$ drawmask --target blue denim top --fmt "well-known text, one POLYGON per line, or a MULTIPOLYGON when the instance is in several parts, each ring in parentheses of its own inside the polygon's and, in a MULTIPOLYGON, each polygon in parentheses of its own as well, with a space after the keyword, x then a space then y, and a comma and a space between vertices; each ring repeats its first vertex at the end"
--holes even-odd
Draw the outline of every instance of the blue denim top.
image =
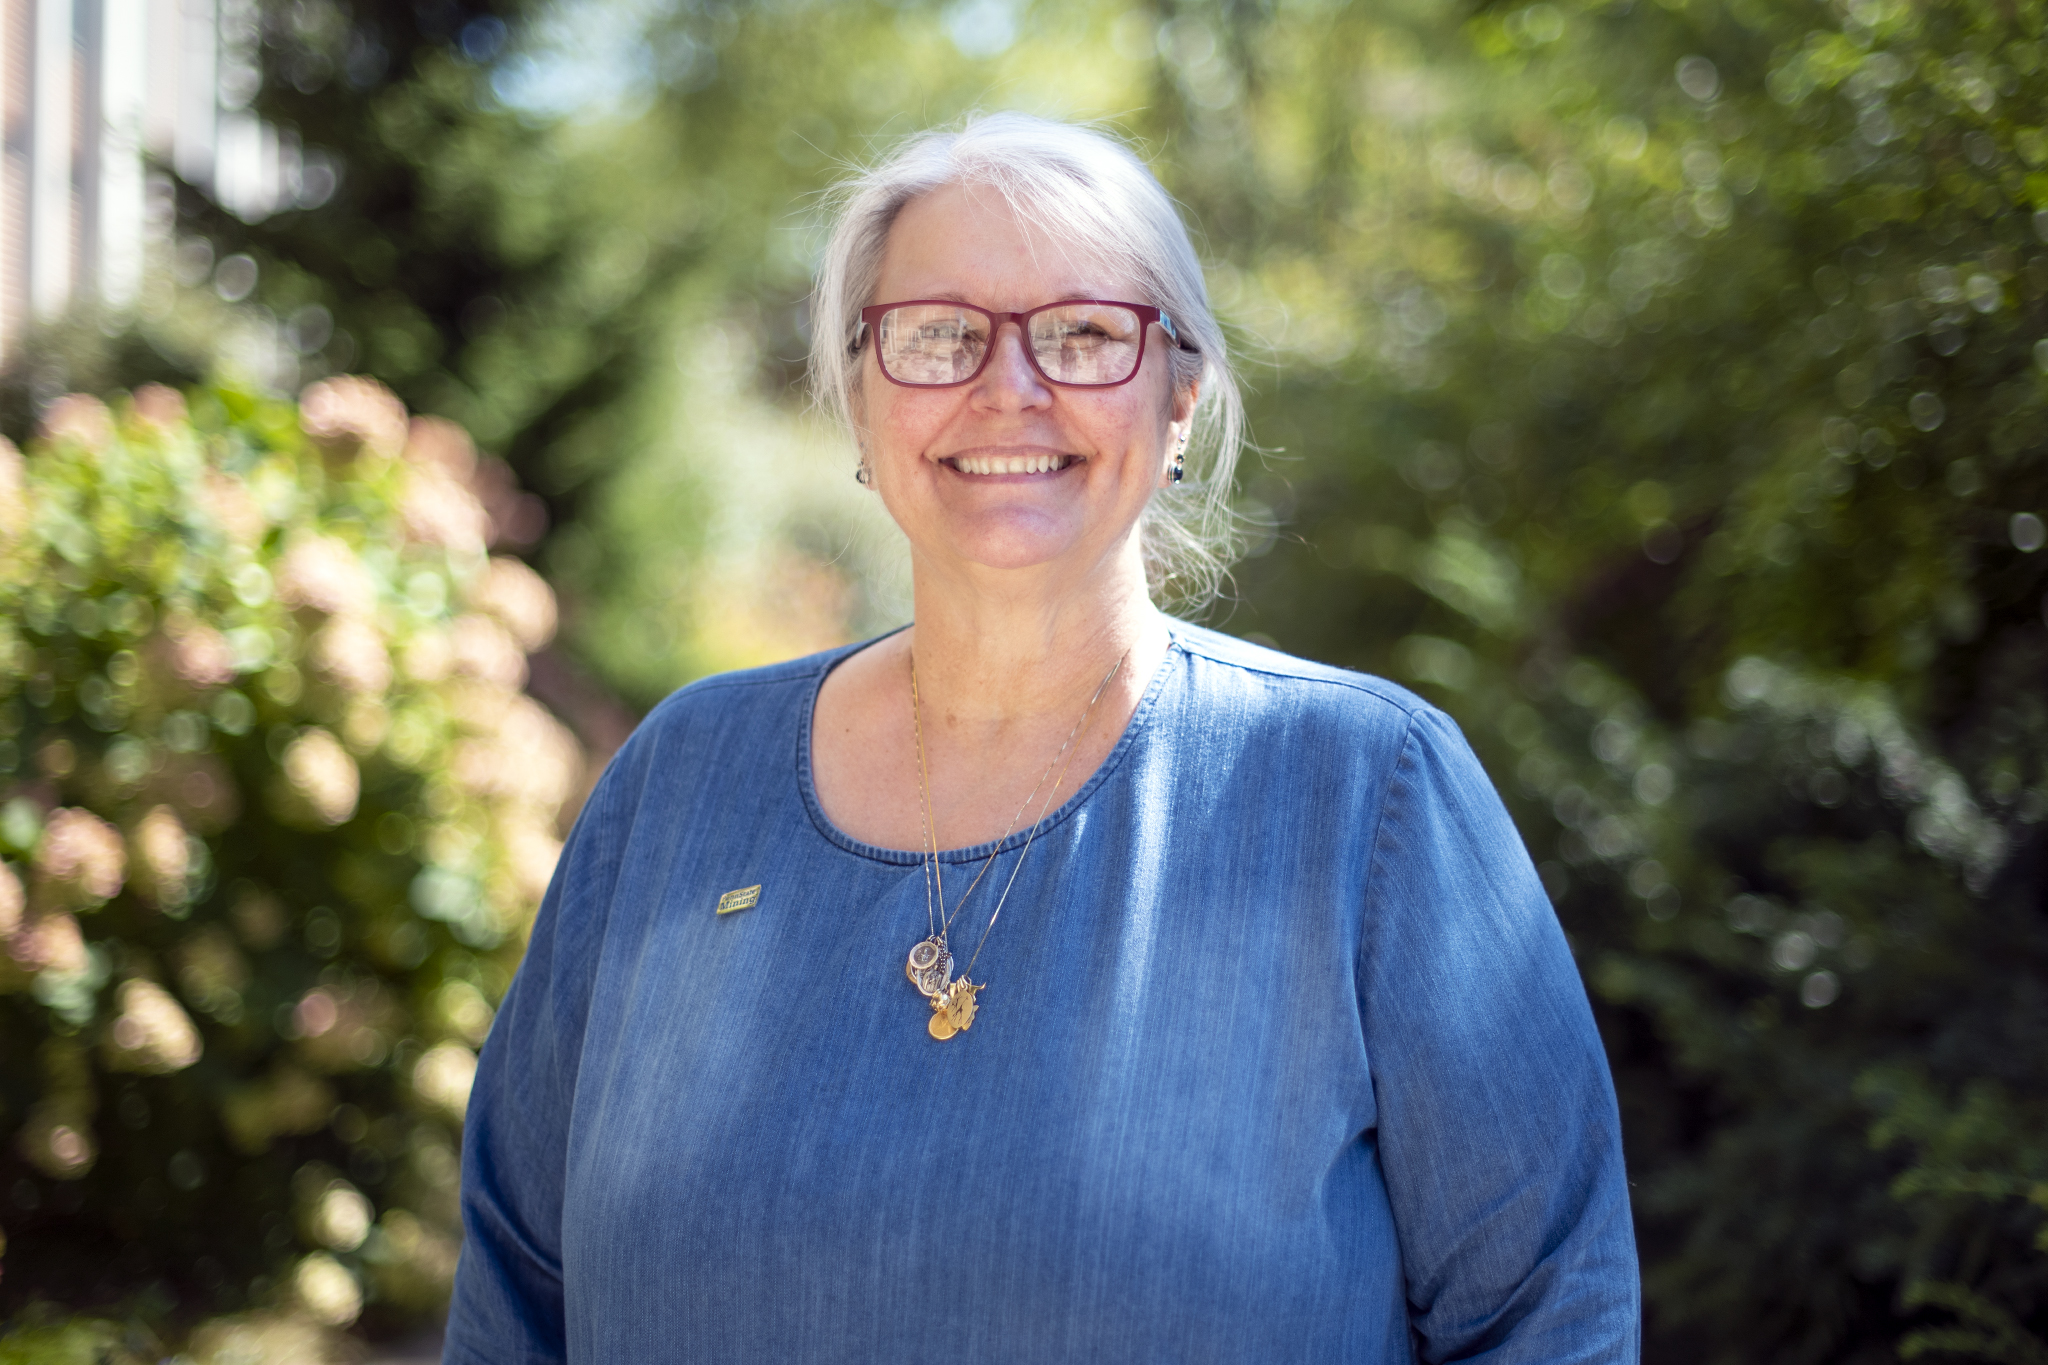
MULTIPOLYGON (((444 1359, 466 1365, 530 1362, 1351 1361, 1625 1362, 1637 1359, 1638 1285, 1615 1102, 1600 1042, 1565 940, 1502 803, 1451 721, 1399 687, 1175 623, 1173 645, 1108 760, 1041 828, 975 974, 989 981, 971 1031, 938 1043, 903 964, 928 927, 921 855, 862 844, 829 823, 811 786, 809 726, 821 679, 850 649, 698 682, 666 699, 615 758, 576 825, 480 1061, 463 1144, 463 1249, 444 1359), (753 908, 716 914, 723 893, 759 885, 753 908)), ((992 854, 991 884, 1007 880, 1025 835, 943 854, 953 895, 992 854)), ((989 898, 954 926, 956 946, 978 936, 989 898)))

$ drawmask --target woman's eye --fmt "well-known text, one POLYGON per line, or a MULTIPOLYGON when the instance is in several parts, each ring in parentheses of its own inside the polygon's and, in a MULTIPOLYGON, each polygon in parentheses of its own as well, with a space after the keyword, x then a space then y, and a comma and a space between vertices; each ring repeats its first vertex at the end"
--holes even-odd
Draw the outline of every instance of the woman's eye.
POLYGON ((922 347, 972 350, 981 344, 981 336, 977 330, 957 323, 930 324, 920 328, 916 338, 917 344, 922 347))

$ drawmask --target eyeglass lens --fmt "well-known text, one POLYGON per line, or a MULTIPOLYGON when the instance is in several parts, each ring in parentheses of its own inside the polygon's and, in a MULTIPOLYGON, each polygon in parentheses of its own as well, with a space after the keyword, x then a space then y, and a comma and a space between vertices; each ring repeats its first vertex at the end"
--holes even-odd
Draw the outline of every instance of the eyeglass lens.
MULTIPOLYGON (((1078 385, 1114 385, 1129 379, 1139 363, 1143 328, 1137 315, 1126 308, 1094 303, 1074 303, 1039 311, 1028 318, 1028 347, 1043 375, 1059 383, 1078 385)), ((945 385, 963 382, 974 375, 991 345, 990 320, 978 311, 941 304, 911 304, 883 313, 878 329, 878 359, 886 374, 902 384, 945 385)))

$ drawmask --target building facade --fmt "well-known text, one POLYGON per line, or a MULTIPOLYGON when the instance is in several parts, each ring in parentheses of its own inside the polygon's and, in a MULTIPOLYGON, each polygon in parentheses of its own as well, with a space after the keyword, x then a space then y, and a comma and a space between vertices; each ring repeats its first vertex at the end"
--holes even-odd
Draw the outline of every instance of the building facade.
POLYGON ((90 305, 120 313, 136 301, 155 244, 166 241, 174 225, 172 175, 252 222, 304 196, 303 159, 294 137, 259 119, 249 108, 260 86, 260 17, 255 0, 0 0, 0 119, 4 119, 4 164, 0 164, 0 363, 12 359, 26 328, 90 305))

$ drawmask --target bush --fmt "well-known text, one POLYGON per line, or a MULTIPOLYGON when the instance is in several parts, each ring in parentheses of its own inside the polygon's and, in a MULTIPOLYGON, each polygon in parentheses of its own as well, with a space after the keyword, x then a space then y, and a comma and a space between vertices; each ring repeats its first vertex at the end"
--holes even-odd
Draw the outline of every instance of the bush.
POLYGON ((8 1235, 0 1312, 46 1298, 69 1308, 119 1311, 179 1337, 207 1316, 255 1313, 202 1328, 194 1347, 316 1351, 316 1337, 367 1315, 386 1328, 439 1308, 457 1256, 456 1139, 475 1056, 558 853, 557 819, 583 776, 577 744, 523 688, 526 658, 554 629, 553 595, 521 562, 488 556, 492 520, 470 488, 476 456, 458 427, 416 418, 372 382, 339 378, 308 388, 299 406, 233 392, 144 389, 113 407, 76 395, 55 405, 26 457, 0 447, 0 1013, 0 1218, 8 1235))

